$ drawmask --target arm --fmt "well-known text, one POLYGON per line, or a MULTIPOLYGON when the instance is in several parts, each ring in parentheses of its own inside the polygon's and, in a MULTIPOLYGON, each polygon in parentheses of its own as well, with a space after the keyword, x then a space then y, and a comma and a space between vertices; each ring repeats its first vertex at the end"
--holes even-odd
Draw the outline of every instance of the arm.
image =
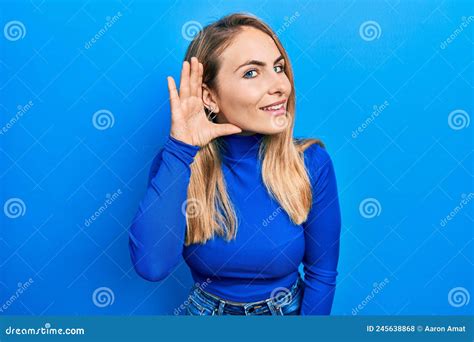
POLYGON ((307 219, 303 224, 305 237, 305 254, 303 260, 306 285, 302 304, 301 315, 329 315, 334 298, 339 254, 339 243, 341 227, 341 218, 335 173, 331 159, 326 150, 318 145, 313 145, 308 148, 309 155, 310 175, 312 180, 313 192, 313 203, 307 219))
POLYGON ((182 206, 187 198, 187 190, 191 174, 190 167, 200 147, 188 144, 174 138, 170 135, 164 146, 160 151, 152 164, 148 180, 148 187, 131 225, 129 233, 129 249, 132 262, 137 273, 142 277, 150 281, 158 281, 167 277, 180 261, 185 238, 186 220, 182 206))

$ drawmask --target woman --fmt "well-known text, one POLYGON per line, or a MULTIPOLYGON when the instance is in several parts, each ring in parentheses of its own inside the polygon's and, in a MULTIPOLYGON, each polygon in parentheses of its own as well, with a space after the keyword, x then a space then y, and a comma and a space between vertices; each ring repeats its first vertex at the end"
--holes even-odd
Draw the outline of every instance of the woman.
POLYGON ((273 31, 264 23, 252 15, 232 14, 204 28, 193 40, 187 50, 181 73, 179 95, 173 77, 167 77, 172 117, 170 135, 152 164, 148 188, 130 229, 130 251, 133 264, 139 275, 150 281, 159 281, 166 278, 184 258, 196 283, 192 288, 186 306, 186 313, 193 315, 330 315, 336 281, 341 221, 335 174, 331 160, 322 143, 315 139, 294 139, 295 97, 292 69, 286 52, 273 31), (304 282, 297 270, 302 261, 305 275, 304 282))

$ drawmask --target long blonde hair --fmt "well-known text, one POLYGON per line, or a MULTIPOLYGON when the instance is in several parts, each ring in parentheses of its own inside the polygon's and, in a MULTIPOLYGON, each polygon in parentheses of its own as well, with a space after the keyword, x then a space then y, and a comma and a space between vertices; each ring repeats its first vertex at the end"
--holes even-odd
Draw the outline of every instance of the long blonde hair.
MULTIPOLYGON (((203 82, 211 89, 216 90, 216 78, 220 65, 219 56, 243 26, 253 27, 269 35, 274 41, 285 60, 285 72, 292 86, 292 91, 287 101, 288 124, 285 130, 275 135, 265 135, 262 140, 258 154, 262 164, 262 178, 268 192, 288 214, 292 222, 298 225, 306 221, 312 202, 312 193, 310 180, 305 166, 303 153, 306 148, 315 143, 325 147, 319 139, 309 139, 293 140, 293 133, 295 110, 294 78, 289 58, 279 39, 269 26, 253 15, 242 13, 237 13, 226 16, 203 28, 190 44, 186 52, 185 60, 189 61, 195 55, 204 67, 203 82)), ((222 160, 220 154, 222 143, 221 138, 216 138, 200 149, 191 165, 191 176, 187 194, 186 209, 186 221, 187 227, 185 245, 196 243, 204 243, 218 234, 228 241, 236 237, 238 223, 233 206, 228 196, 221 166, 222 160)))

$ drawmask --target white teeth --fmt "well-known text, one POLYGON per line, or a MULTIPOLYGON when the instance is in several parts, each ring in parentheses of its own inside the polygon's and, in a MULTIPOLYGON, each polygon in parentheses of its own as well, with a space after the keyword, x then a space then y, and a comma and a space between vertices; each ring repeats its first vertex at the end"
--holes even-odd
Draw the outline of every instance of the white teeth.
POLYGON ((269 107, 264 107, 261 109, 269 111, 272 110, 277 110, 283 107, 284 104, 283 103, 281 104, 269 107))

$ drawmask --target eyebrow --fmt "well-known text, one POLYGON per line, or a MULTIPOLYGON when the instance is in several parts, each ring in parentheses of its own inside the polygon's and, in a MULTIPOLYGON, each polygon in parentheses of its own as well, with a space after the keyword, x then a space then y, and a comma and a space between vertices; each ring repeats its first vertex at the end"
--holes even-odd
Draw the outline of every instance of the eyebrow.
MULTIPOLYGON (((236 68, 234 72, 235 72, 241 68, 242 67, 248 65, 254 65, 265 66, 266 64, 266 63, 261 61, 255 60, 249 60, 247 61, 236 68)), ((284 58, 281 54, 274 62, 274 64, 275 64, 281 60, 284 60, 284 58)))

